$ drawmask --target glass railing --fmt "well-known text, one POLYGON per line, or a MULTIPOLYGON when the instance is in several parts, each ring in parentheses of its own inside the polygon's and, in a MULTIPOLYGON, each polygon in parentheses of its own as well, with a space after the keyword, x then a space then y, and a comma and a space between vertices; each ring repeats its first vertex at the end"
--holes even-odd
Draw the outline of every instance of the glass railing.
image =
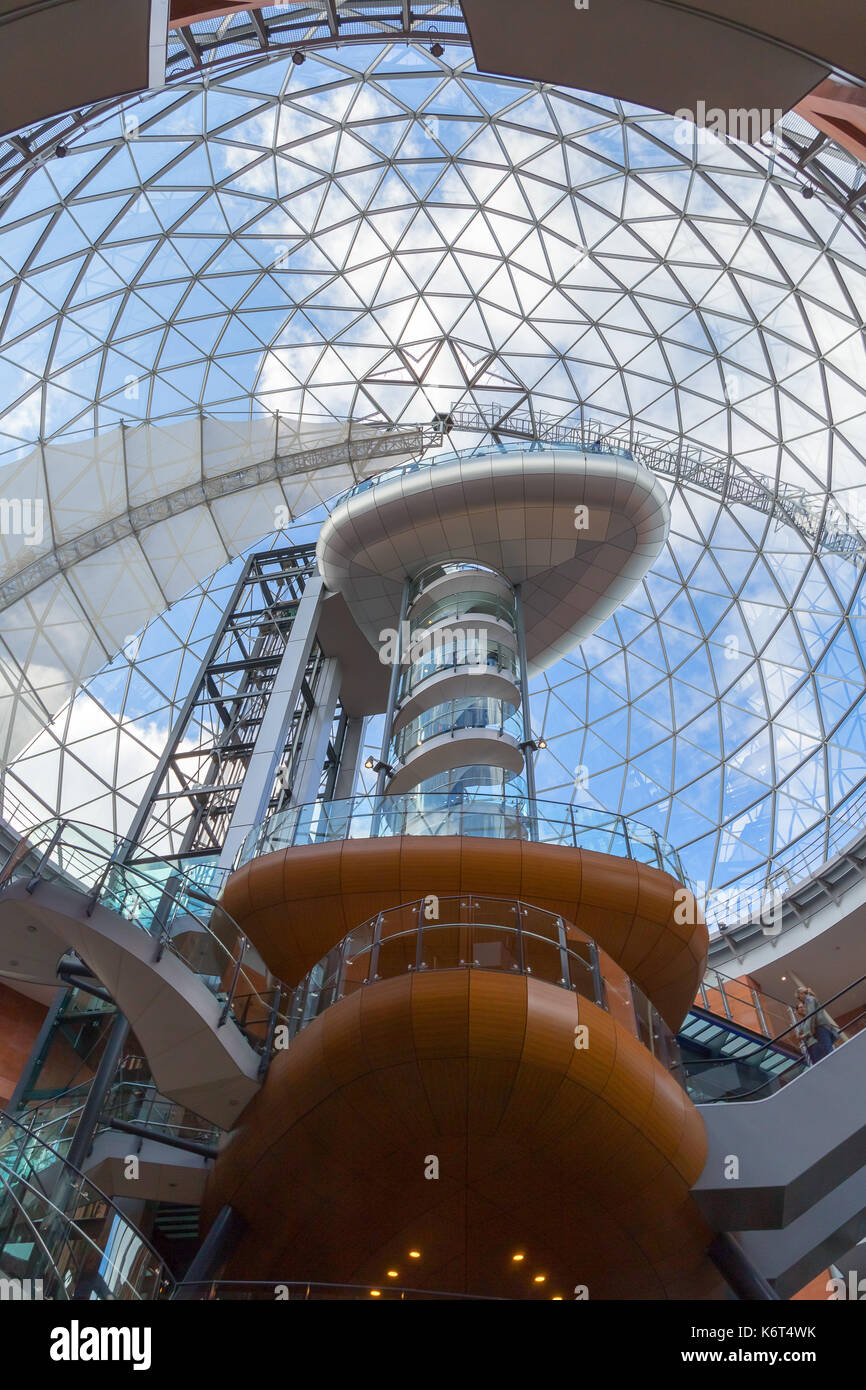
POLYGON ((517 682, 519 669, 517 655, 514 650, 498 642, 474 637, 469 641, 463 642, 458 640, 460 634, 456 632, 451 640, 439 643, 410 664, 401 675, 398 690, 398 699, 402 701, 412 694, 416 688, 433 676, 464 667, 483 668, 495 674, 504 674, 517 682))
POLYGON ((426 630, 452 622, 463 622, 468 619, 483 618, 493 618, 503 623, 516 632, 516 612, 513 604, 494 594, 480 591, 445 595, 434 601, 418 615, 413 614, 411 620, 413 639, 426 630))
MULTIPOLYGON (((127 841, 114 841, 103 830, 60 819, 53 819, 31 830, 15 849, 0 874, 0 893, 12 883, 24 880, 31 891, 42 880, 60 884, 85 897, 91 910, 100 904, 157 940, 157 960, 165 950, 183 962, 222 1005, 221 1023, 232 1019, 245 1033, 252 1046, 260 1045, 259 1030, 246 1028, 233 1006, 236 995, 247 1000, 258 992, 261 976, 251 974, 244 963, 250 943, 235 922, 192 874, 173 864, 167 873, 158 865, 140 866, 122 859, 127 841)), ((259 999, 266 1018, 269 1009, 263 997, 259 999)), ((248 1017, 256 1013, 245 1003, 248 1017)))
POLYGON ((6 1137, 0 1148, 0 1279, 27 1282, 30 1297, 58 1300, 152 1300, 166 1295, 174 1283, 165 1263, 137 1228, 101 1189, 9 1115, 0 1110, 0 1125, 6 1137), (48 1150, 48 1161, 42 1153, 37 1161, 34 1152, 41 1147, 48 1150))
POLYGON ((427 792, 392 796, 364 795, 349 799, 326 802, 318 801, 280 811, 248 834, 238 854, 235 869, 255 857, 289 847, 344 840, 409 835, 462 835, 502 839, 531 840, 633 859, 665 871, 684 884, 690 884, 677 852, 653 830, 631 819, 567 803, 557 803, 526 798, 427 792))
POLYGON ((672 1033, 646 996, 591 938, 560 916, 518 900, 467 895, 421 899, 382 911, 359 925, 325 955, 293 990, 287 991, 279 1013, 288 1030, 287 1043, 334 1004, 365 987, 408 974, 475 969, 524 976, 576 993, 608 1011, 671 1070, 679 1059, 672 1033))
POLYGON ((522 736, 522 722, 514 706, 494 697, 466 696, 436 705, 420 714, 397 732, 391 743, 392 755, 400 762, 404 762, 409 755, 422 745, 438 737, 479 730, 499 736, 508 736, 517 744, 522 736))
POLYGON ((447 769, 424 778, 413 786, 411 795, 415 798, 422 798, 425 804, 428 796, 449 798, 449 804, 455 805, 459 802, 466 808, 476 801, 479 814, 484 815, 486 806, 502 804, 503 800, 525 799, 528 794, 524 776, 506 768, 491 764, 462 764, 456 769, 447 769))
POLYGON ((695 1007, 704 1009, 709 1013, 722 1016, 736 1026, 768 1038, 780 1035, 796 1023, 793 1006, 758 989, 747 980, 727 977, 715 968, 708 968, 694 1002, 695 1007))
MULTIPOLYGON (((479 447, 438 455, 422 460, 401 465, 363 480, 337 498, 332 509, 341 504, 376 487, 396 480, 400 477, 412 474, 441 465, 446 465, 465 459, 469 460, 482 458, 497 459, 504 453, 529 452, 518 445, 508 450, 479 447)), ((599 435, 563 447, 559 452, 567 453, 582 452, 619 457, 628 460, 634 460, 634 453, 622 444, 603 436, 601 432, 607 426, 599 426, 599 435)), ((533 458, 545 454, 556 454, 558 450, 536 446, 532 450, 533 458)))
MULTIPOLYGON (((701 1059, 683 1057, 679 1065, 685 1087, 696 1104, 765 1099, 800 1076, 806 1069, 824 1062, 866 1027, 866 1007, 861 1003, 866 976, 861 976, 815 1008, 801 1015, 793 1014, 793 1021, 764 1043, 743 1039, 742 1035, 734 1035, 720 1048, 720 1055, 701 1059), (824 1056, 812 1055, 822 1014, 830 1009, 836 1028, 824 1056)), ((789 1012, 787 1005, 779 1004, 782 1010, 789 1012)))
MULTIPOLYGON (((215 1144, 221 1132, 217 1126, 210 1124, 180 1104, 160 1094, 152 1084, 135 1081, 119 1081, 111 1087, 103 1104, 95 1135, 110 1131, 109 1119, 131 1122, 147 1127, 155 1139, 166 1136, 201 1144, 215 1144)), ((90 1089, 90 1083, 86 1082, 58 1096, 29 1107, 18 1114, 17 1121, 33 1138, 21 1149, 21 1137, 18 1133, 18 1147, 27 1161, 37 1168, 66 1156, 90 1089)), ((0 1151, 9 1136, 0 1135, 0 1151)))
POLYGON ((456 574, 477 575, 487 575, 505 585, 509 583, 500 572, 491 567, 476 561, 449 561, 430 565, 414 578, 409 590, 408 601, 410 608, 428 588, 439 580, 456 574))

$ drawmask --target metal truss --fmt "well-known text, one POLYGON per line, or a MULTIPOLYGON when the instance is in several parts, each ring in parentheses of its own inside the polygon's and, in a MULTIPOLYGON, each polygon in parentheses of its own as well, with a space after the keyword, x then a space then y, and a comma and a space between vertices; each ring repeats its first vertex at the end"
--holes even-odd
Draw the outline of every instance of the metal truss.
MULTIPOLYGON (((284 0, 271 8, 242 11, 169 30, 166 67, 166 84, 178 83, 204 72, 280 54, 392 42, 399 43, 420 42, 469 47, 470 41, 460 5, 450 0, 329 0, 295 3, 284 0)), ((802 184, 807 196, 817 194, 844 212, 866 244, 866 171, 830 139, 791 112, 762 143, 802 184)), ((49 119, 0 139, 0 191, 15 186, 15 182, 97 120, 128 103, 128 97, 100 102, 49 119)))
POLYGON ((202 505, 271 482, 345 464, 355 472, 371 459, 423 452, 442 438, 441 426, 434 423, 387 431, 366 437, 356 437, 346 442, 274 456, 269 460, 213 476, 205 477, 199 482, 137 506, 62 544, 25 567, 0 584, 0 611, 75 564, 126 538, 138 535, 149 527, 202 505))
MULTIPOLYGON (((169 86, 211 70, 285 52, 306 52, 329 47, 359 46, 387 42, 418 42, 469 46, 470 41, 460 5, 452 0, 345 0, 321 0, 317 3, 279 2, 272 8, 243 11, 169 30, 165 80, 169 86)), ((0 139, 0 189, 6 189, 21 175, 55 153, 90 124, 127 104, 129 97, 100 102, 41 122, 0 139)))
MULTIPOLYGON (((316 571, 315 546, 299 546, 259 552, 248 558, 214 633, 198 675, 189 690, 127 836, 136 863, 175 857, 214 856, 221 850, 308 577, 316 571)), ((312 708, 321 653, 314 647, 287 742, 284 762, 294 751, 308 711, 312 708)), ((281 805, 278 793, 271 810, 281 805)))
POLYGON ((632 425, 611 427, 608 423, 588 419, 575 426, 544 420, 535 413, 506 413, 493 406, 484 411, 464 409, 455 404, 448 417, 452 429, 489 434, 495 443, 507 438, 548 445, 587 448, 600 444, 625 449, 654 473, 712 493, 726 501, 749 506, 795 529, 810 545, 857 560, 866 559, 866 539, 830 494, 815 497, 783 481, 774 486, 733 458, 714 458, 686 442, 673 449, 662 440, 653 439, 632 425))

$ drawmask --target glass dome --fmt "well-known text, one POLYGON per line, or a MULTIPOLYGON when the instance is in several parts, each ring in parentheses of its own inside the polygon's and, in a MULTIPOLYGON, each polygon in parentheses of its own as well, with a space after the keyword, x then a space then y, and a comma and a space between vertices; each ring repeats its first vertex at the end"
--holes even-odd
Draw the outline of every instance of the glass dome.
MULTIPOLYGON (((0 448, 9 465, 37 442, 86 437, 127 422, 206 415, 230 419, 279 411, 298 419, 412 423, 455 408, 487 421, 530 416, 538 429, 592 420, 654 436, 749 470, 772 490, 790 484, 819 520, 831 503, 857 518, 863 497, 866 270, 857 230, 819 197, 808 199, 770 150, 688 136, 672 118, 602 97, 479 75, 456 49, 437 60, 423 47, 385 44, 319 52, 297 67, 284 54, 185 78, 87 126, 21 183, 0 211, 0 448)), ((715 890, 738 884, 790 885, 860 830, 865 767, 863 551, 836 555, 810 533, 716 491, 669 478, 672 532, 657 566, 612 619, 533 687, 533 729, 548 742, 535 763, 538 794, 621 812, 653 826, 680 850, 689 873, 715 890)), ((237 562, 155 620, 23 754, 7 776, 7 794, 123 829, 187 686, 237 562)), ((451 448, 490 442, 491 433, 455 433, 451 448)), ((313 537, 324 513, 319 508, 291 538, 313 537)))

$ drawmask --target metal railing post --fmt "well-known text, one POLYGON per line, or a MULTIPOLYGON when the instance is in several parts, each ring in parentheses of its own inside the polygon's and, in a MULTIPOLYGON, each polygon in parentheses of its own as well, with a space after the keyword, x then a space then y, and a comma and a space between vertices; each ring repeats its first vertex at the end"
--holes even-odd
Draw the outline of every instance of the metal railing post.
POLYGON ((422 968, 423 950, 423 933, 424 929, 422 916, 424 907, 425 899, 420 899, 418 903, 418 914, 417 937, 415 965, 416 973, 422 968))
POLYGON ((770 1035, 760 998, 759 993, 754 986, 751 986, 751 991, 758 1018, 765 1035, 769 1037, 770 1035))
POLYGON ((264 1046, 258 1069, 258 1077, 262 1078, 267 1072, 270 1064, 273 1041, 277 1019, 279 1015, 279 1006, 282 995, 282 986, 278 984, 274 986, 274 997, 269 1015, 264 1046))
POLYGON ((59 841, 66 826, 67 822, 61 819, 57 824, 41 857, 33 873, 26 886, 27 893, 32 894, 41 879, 42 872, 53 850, 59 841))
POLYGON ((222 1027, 227 1021, 235 994, 243 960, 248 942, 246 936, 240 936, 232 978, 227 996, 221 1011, 217 1026, 222 1027))
POLYGON ((720 993, 722 1000, 726 1017, 729 1021, 732 1020, 732 1016, 726 990, 724 986, 724 980, 720 973, 716 970, 717 987, 720 993))
POLYGON ((595 1000, 596 1004, 603 1008, 605 1007, 603 982, 600 969, 598 948, 594 941, 590 941, 590 959, 593 977, 595 1000))
POLYGON ((623 833, 626 849, 626 856, 631 859, 634 858, 632 852, 631 841, 629 833, 627 819, 624 815, 618 818, 621 820, 623 833))
POLYGON ((368 983, 373 983, 378 977, 378 969, 379 953, 381 941, 381 933, 383 914, 381 911, 377 916, 370 958, 369 977, 368 983))
POLYGON ((116 843, 110 855, 106 861, 105 866, 97 879, 96 885, 89 896, 85 910, 85 914, 88 918, 92 916, 106 881, 119 853, 125 846, 125 841, 121 840, 116 843))
POLYGON ((651 829, 656 856, 657 867, 664 872, 664 861, 660 839, 658 833, 655 829, 651 829))
POLYGON ((570 987, 569 955, 567 945, 567 937, 564 922, 561 916, 557 916, 557 929, 562 977, 561 983, 566 987, 570 987))
POLYGON ((521 976, 526 974, 524 945, 522 919, 522 903, 518 899, 515 904, 517 917, 516 926, 517 936, 519 969, 521 976))

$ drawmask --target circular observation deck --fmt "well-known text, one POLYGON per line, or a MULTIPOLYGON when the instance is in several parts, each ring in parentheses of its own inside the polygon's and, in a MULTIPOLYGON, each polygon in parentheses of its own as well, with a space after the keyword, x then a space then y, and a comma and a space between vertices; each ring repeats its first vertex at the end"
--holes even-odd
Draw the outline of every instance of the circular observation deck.
POLYGON ((674 852, 652 831, 624 818, 562 804, 507 798, 425 794, 361 798, 287 809, 251 833, 225 886, 222 901, 277 977, 294 986, 360 920, 424 894, 517 897, 574 922, 631 976, 670 1025, 677 1027, 693 1001, 705 967, 708 941, 705 924, 674 852))
MULTIPOLYGON (((656 560, 668 531, 669 511, 663 484, 630 456, 561 448, 455 455, 396 469, 364 481, 339 501, 321 528, 317 549, 318 565, 328 588, 343 595, 358 625, 375 649, 381 645, 381 632, 398 630, 404 584, 435 565, 485 566, 520 590, 526 637, 527 662, 531 670, 544 669, 569 652, 614 611, 656 560)), ((466 578, 454 575, 456 590, 466 578)))

